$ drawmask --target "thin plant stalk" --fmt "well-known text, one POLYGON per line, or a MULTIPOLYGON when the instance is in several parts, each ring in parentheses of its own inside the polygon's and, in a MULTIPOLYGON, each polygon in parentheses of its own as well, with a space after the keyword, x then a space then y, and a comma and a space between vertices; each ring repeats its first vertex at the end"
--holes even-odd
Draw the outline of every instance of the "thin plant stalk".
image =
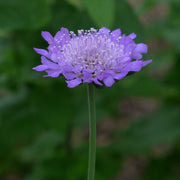
POLYGON ((88 97, 89 115, 89 153, 88 170, 88 180, 94 180, 95 174, 95 170, 96 152, 96 120, 95 103, 95 89, 93 84, 91 83, 87 85, 88 87, 88 97))

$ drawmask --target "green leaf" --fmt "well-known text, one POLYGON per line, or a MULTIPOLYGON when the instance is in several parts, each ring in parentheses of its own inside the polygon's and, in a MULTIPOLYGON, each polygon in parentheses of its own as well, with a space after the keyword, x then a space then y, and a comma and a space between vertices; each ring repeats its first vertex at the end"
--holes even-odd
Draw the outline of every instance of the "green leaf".
POLYGON ((112 151, 110 147, 109 148, 105 147, 99 148, 97 146, 97 152, 96 169, 96 179, 101 180, 107 180, 114 179, 114 178, 122 165, 121 163, 123 163, 121 156, 119 153, 114 153, 116 152, 112 151))
POLYGON ((178 50, 179 53, 180 47, 180 38, 179 34, 180 30, 180 20, 179 22, 180 16, 180 10, 179 12, 180 7, 180 3, 178 2, 176 3, 171 3, 170 8, 170 12, 168 18, 168 28, 167 26, 164 30, 164 33, 163 34, 165 39, 174 45, 174 48, 178 50))
POLYGON ((94 27, 95 24, 93 22, 86 12, 86 11, 78 9, 64 1, 58 1, 52 5, 52 13, 53 17, 50 26, 54 32, 55 34, 61 27, 65 27, 69 29, 69 30, 76 31, 79 29, 89 29, 90 27, 94 27))
POLYGON ((27 93, 25 89, 21 88, 22 89, 18 89, 19 91, 15 93, 7 93, 7 95, 6 95, 1 98, 0 105, 0 112, 5 112, 9 110, 9 108, 15 106, 19 103, 23 101, 26 97, 27 93))
POLYGON ((177 142, 180 138, 180 120, 179 122, 180 116, 180 108, 178 107, 173 107, 175 108, 171 108, 163 109, 152 117, 138 121, 132 124, 126 129, 125 129, 118 133, 116 141, 116 145, 113 145, 117 150, 123 153, 132 153, 134 154, 145 153, 151 150, 155 145, 162 144, 173 143, 177 142))
POLYGON ((9 44, 9 39, 2 37, 4 38, 0 37, 0 65, 2 65, 4 63, 6 56, 10 43, 9 44))
POLYGON ((60 134, 55 132, 50 132, 50 131, 43 134, 38 137, 37 138, 33 144, 27 147, 22 151, 22 155, 21 155, 24 160, 30 162, 34 162, 43 161, 52 157, 54 153, 55 149, 60 142, 61 144, 62 140, 60 134))
MULTIPOLYGON (((167 85, 156 79, 148 76, 142 72, 137 72, 139 73, 136 73, 131 76, 125 78, 120 81, 123 86, 123 90, 124 90, 121 95, 128 96, 148 96, 160 98, 160 97, 162 98, 169 94, 170 93, 172 89, 167 85)), ((144 69, 143 71, 145 71, 144 69)))
POLYGON ((88 12, 90 16, 96 24, 100 27, 105 26, 109 28, 113 25, 115 12, 115 1, 113 0, 83 0, 84 5, 88 12))
POLYGON ((167 29, 164 31, 164 35, 167 41, 173 44, 175 48, 175 49, 180 50, 180 38, 179 34, 180 30, 180 27, 176 29, 167 29))
POLYGON ((33 0, 29 1, 19 0, 1 0, 0 3, 0 29, 12 30, 15 29, 23 29, 21 28, 28 29, 32 29, 39 28, 45 25, 49 22, 50 18, 50 11, 49 6, 47 0, 33 0))
POLYGON ((139 20, 138 20, 137 16, 134 12, 134 11, 130 5, 124 0, 116 0, 115 3, 116 1, 115 7, 116 5, 115 14, 115 21, 113 28, 119 28, 126 34, 134 32, 135 33, 139 36, 141 37, 139 39, 140 41, 143 35, 142 27, 139 20))
POLYGON ((161 179, 166 180, 179 180, 180 178, 180 176, 179 171, 173 170, 180 166, 180 156, 178 147, 177 149, 175 148, 172 152, 167 154, 167 156, 163 157, 155 157, 149 160, 149 161, 148 165, 144 174, 144 180, 157 180, 161 179))

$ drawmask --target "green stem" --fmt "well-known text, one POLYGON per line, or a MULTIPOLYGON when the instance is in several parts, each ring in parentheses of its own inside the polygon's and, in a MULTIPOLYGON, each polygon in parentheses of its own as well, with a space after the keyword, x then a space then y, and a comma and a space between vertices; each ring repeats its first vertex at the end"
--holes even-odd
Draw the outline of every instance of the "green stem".
POLYGON ((88 180, 94 180, 95 173, 95 169, 96 151, 96 121, 95 104, 95 93, 94 86, 91 82, 89 85, 88 83, 88 97, 89 115, 89 155, 88 172, 88 180))

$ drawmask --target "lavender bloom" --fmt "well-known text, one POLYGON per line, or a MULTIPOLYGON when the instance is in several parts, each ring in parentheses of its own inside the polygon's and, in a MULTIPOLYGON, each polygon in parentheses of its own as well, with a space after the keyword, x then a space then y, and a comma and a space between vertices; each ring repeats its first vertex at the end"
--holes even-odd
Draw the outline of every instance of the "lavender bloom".
POLYGON ((49 43, 48 50, 33 48, 37 53, 41 55, 41 62, 42 64, 32 69, 39 71, 44 71, 48 74, 44 76, 57 77, 63 75, 65 78, 69 88, 73 88, 77 86, 82 83, 93 83, 101 86, 104 85, 109 87, 113 85, 115 81, 119 80, 128 75, 129 72, 137 72, 141 70, 141 68, 149 64, 152 60, 145 61, 141 60, 143 53, 147 53, 148 49, 147 45, 142 43, 137 44, 132 40, 136 38, 136 34, 133 33, 127 36, 121 33, 121 29, 117 29, 111 32, 108 28, 102 27, 101 29, 97 30, 93 28, 89 30, 78 30, 78 35, 71 31, 69 32, 67 28, 62 28, 58 31, 54 37, 48 32, 42 32, 42 37, 49 43))

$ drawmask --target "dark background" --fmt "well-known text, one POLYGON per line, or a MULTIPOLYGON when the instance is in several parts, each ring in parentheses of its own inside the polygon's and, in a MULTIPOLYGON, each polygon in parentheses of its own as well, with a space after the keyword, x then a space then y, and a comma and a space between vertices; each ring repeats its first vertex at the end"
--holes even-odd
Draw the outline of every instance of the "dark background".
POLYGON ((138 35, 136 42, 146 42, 149 47, 149 53, 143 59, 153 59, 152 63, 139 72, 120 81, 110 88, 96 89, 97 124, 97 157, 96 180, 180 180, 180 174, 180 65, 180 0, 174 0, 44 0, 0 0, 0 180, 83 180, 87 178, 88 144, 88 116, 86 84, 72 89, 67 88, 64 78, 42 78, 44 72, 40 73, 31 69, 40 64, 40 56, 33 51, 33 47, 46 48, 47 44, 40 35, 41 31, 50 31, 53 35, 63 26, 75 31, 92 27, 98 28, 105 26, 111 29, 121 28, 123 33, 128 34, 134 32, 138 35))

